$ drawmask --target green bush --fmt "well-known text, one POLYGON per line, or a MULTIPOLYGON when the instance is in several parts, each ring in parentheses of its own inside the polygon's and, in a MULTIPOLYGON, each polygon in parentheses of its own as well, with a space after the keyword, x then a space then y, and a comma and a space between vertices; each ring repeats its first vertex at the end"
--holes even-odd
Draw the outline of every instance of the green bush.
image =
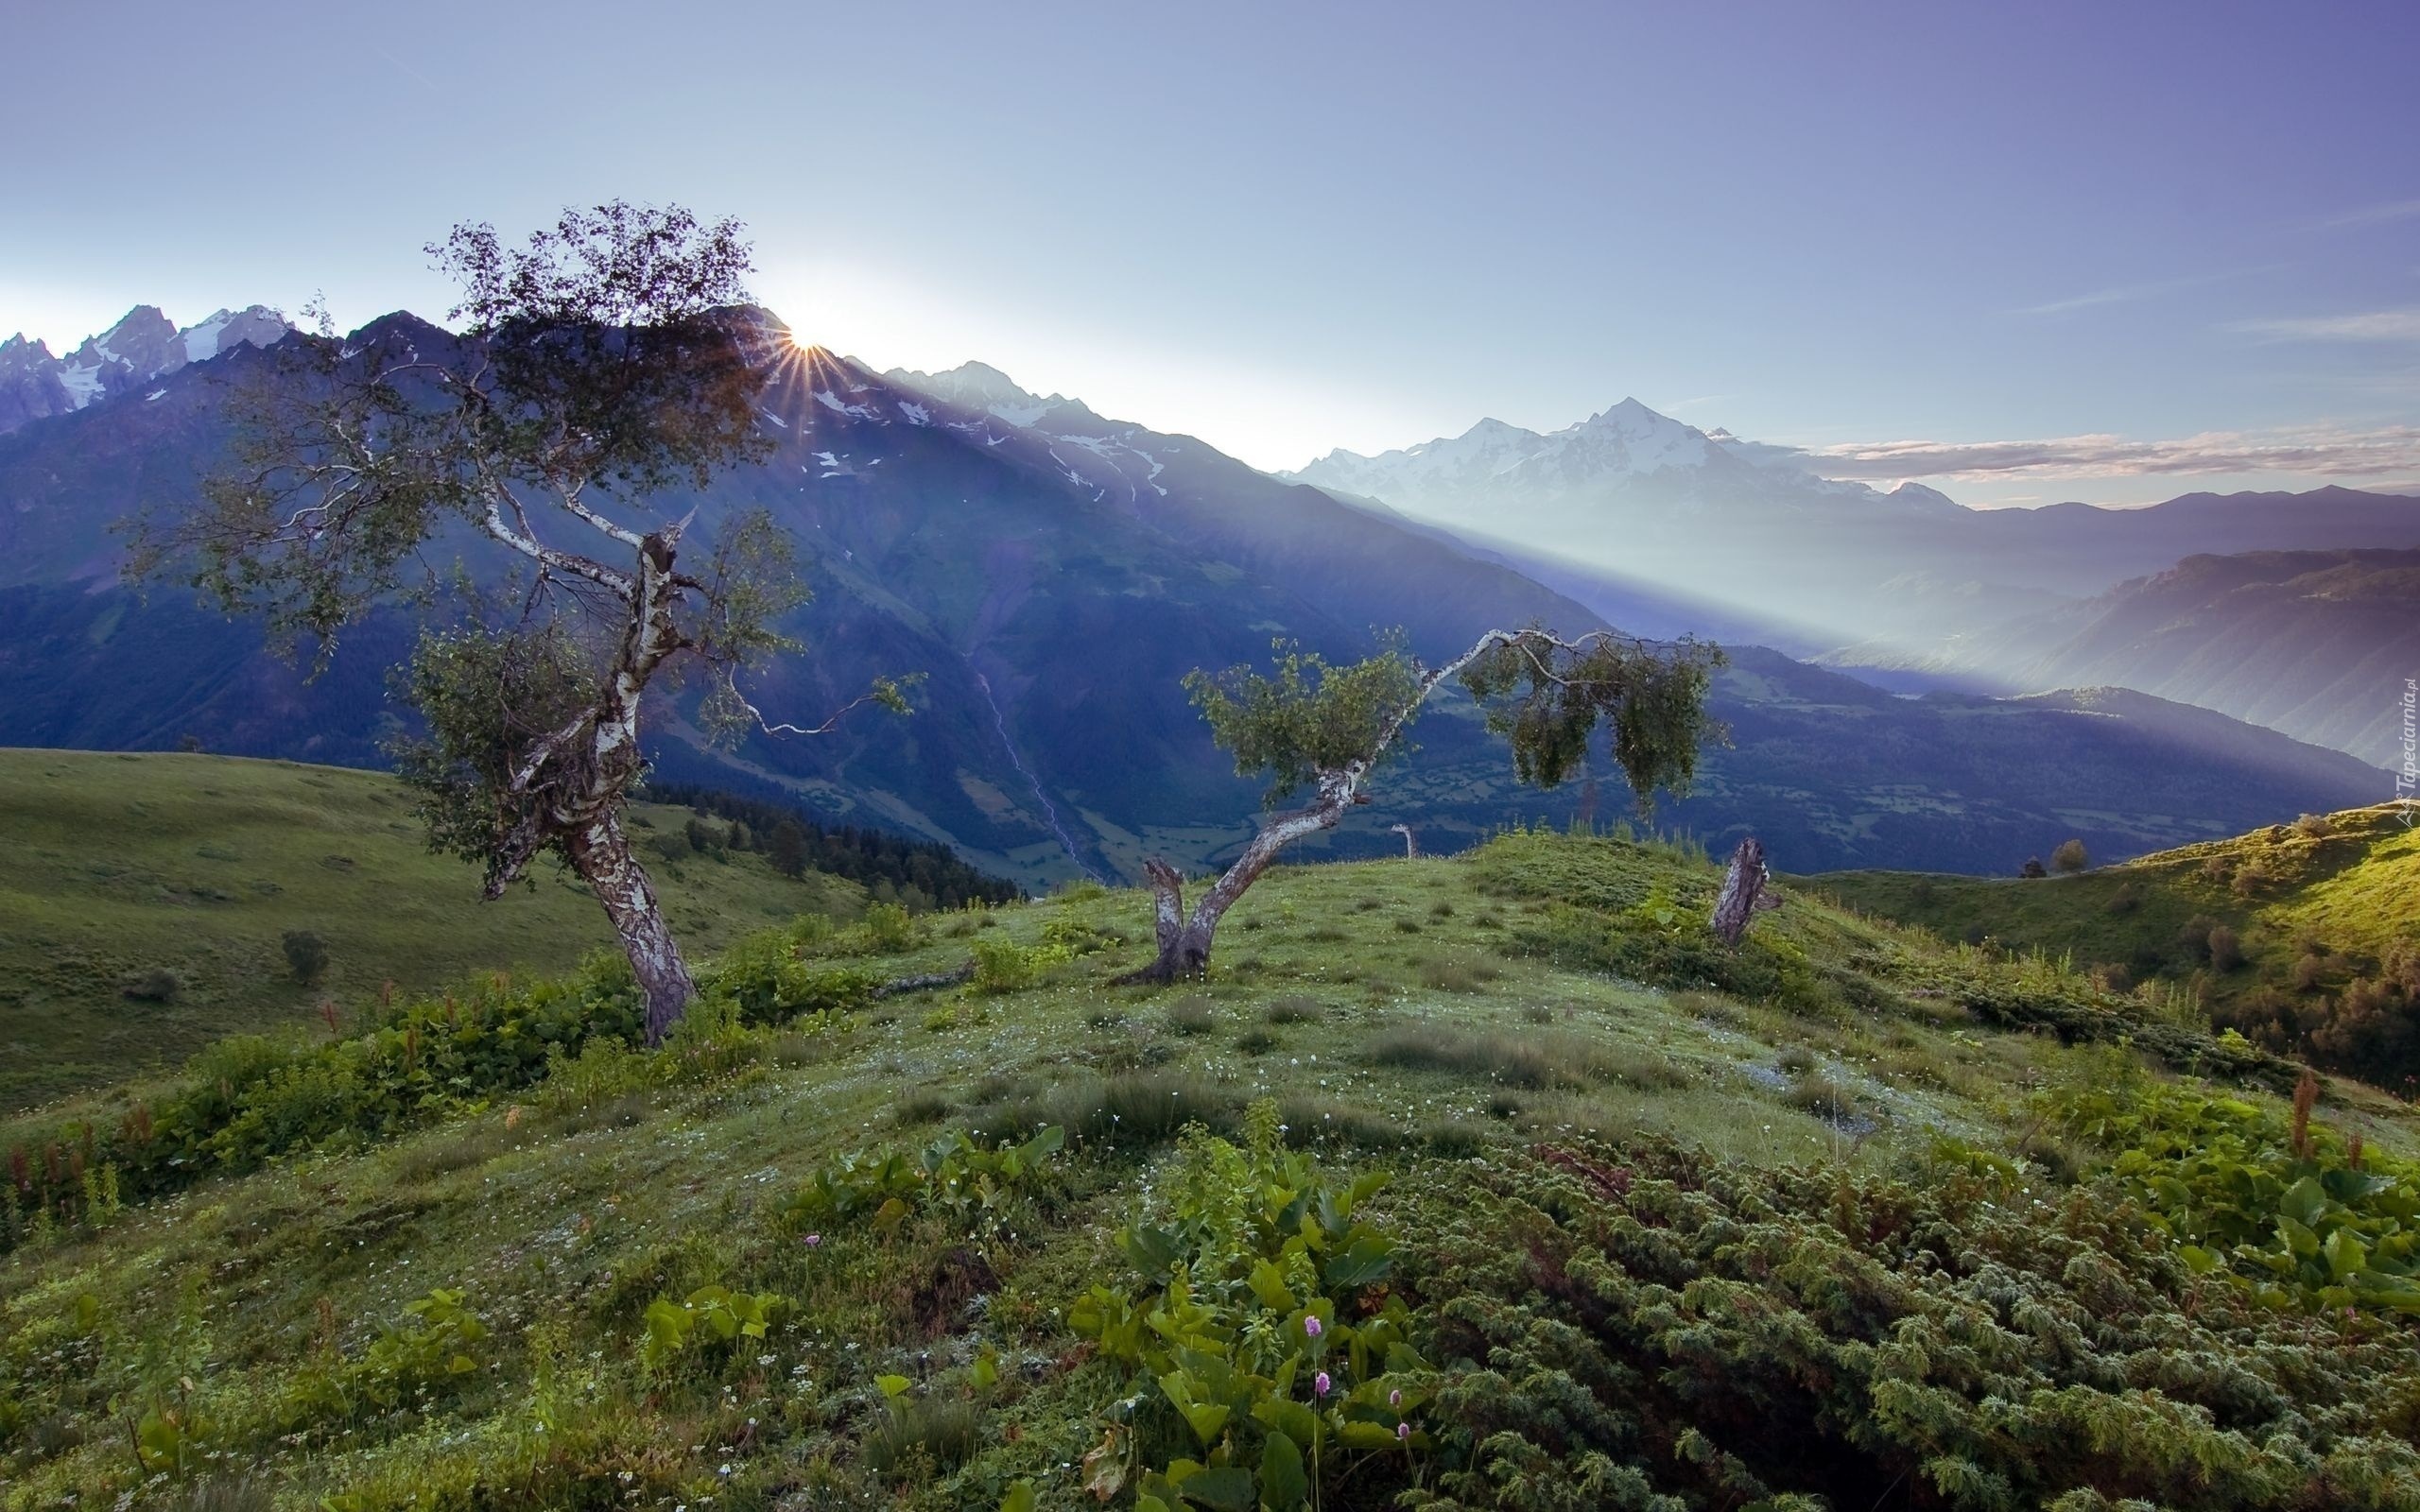
POLYGON ((85 1122, 59 1124, 14 1152, 27 1173, 20 1199, 61 1223, 82 1222, 92 1204, 83 1173, 112 1167, 126 1200, 140 1200, 184 1188, 208 1176, 247 1171, 295 1150, 361 1146, 538 1082, 559 1061, 596 1039, 640 1040, 643 1008, 626 964, 618 955, 600 953, 569 978, 515 987, 499 975, 468 995, 418 1002, 396 1011, 386 1024, 355 1038, 315 1044, 259 1037, 232 1037, 196 1055, 164 1095, 137 1106, 114 1128, 85 1122), (39 1158, 45 1147, 67 1151, 73 1160, 53 1162, 39 1158))
POLYGON ((287 930, 281 936, 281 951, 297 982, 306 986, 316 984, 325 972, 331 955, 324 939, 314 932, 306 930, 287 930))
POLYGON ((2357 1309, 2420 1316, 2420 1165, 2356 1149, 2324 1127, 2294 1124, 2249 1101, 2153 1082, 2125 1058, 2112 1055, 2089 1079, 2049 1096, 2047 1108, 2069 1134, 2110 1151, 2109 1181, 2177 1246, 2176 1253, 2196 1274, 2232 1275, 2262 1306, 2335 1312, 2357 1309))
POLYGON ((2003 1159, 1953 1150, 1903 1178, 1840 1169, 1754 1170, 1667 1144, 1642 1142, 1616 1150, 1578 1143, 1514 1160, 1448 1223, 1417 1324, 1425 1354, 1456 1362, 1431 1409, 1442 1473, 1399 1505, 1447 1509, 1683 1509, 1927 1506, 1968 1512, 2157 1505, 2179 1509, 2409 1508, 2420 1504, 2420 1459, 2408 1439, 2419 1378, 2407 1332, 2357 1318, 2273 1311, 2245 1290, 2203 1278, 2115 1193, 2047 1194, 2003 1159))
POLYGON ((1152 1383, 1135 1418, 1145 1471, 1134 1487, 1137 1512, 1174 1512, 1184 1505, 1294 1509, 1321 1491, 1352 1491, 1356 1504, 1380 1505, 1375 1490, 1408 1483, 1431 1446, 1424 1411, 1432 1374, 1405 1337, 1410 1317, 1401 1299, 1386 1292, 1396 1246, 1355 1212, 1384 1182, 1378 1175, 1340 1182, 1283 1145, 1278 1108, 1264 1099, 1249 1110, 1241 1147, 1196 1128, 1185 1136, 1169 1200, 1119 1231, 1117 1246, 1138 1276, 1133 1285, 1095 1287, 1067 1313, 1070 1329, 1097 1342, 1100 1355, 1152 1383))

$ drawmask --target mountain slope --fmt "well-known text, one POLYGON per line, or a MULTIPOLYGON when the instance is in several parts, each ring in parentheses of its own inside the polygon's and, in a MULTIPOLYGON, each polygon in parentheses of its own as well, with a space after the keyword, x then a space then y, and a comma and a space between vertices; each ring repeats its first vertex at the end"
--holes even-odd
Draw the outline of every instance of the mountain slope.
MULTIPOLYGON (((2198 1512, 2401 1505, 2420 1478, 2405 1432, 2415 1381, 2410 1324, 2386 1306, 2263 1304, 2273 1213, 2215 1276, 2191 1273, 2117 1163, 2144 1163, 2162 1111, 2226 1119, 2239 1183, 2287 1187, 2287 1103, 2261 1084, 2177 1079, 2007 1016, 2054 1010, 2222 1077, 2265 1068, 2054 970, 1987 961, 1793 894, 1729 957, 1657 917, 1701 917, 1720 873, 1669 850, 1524 833, 1466 859, 1277 869, 1237 907, 1233 971, 1172 991, 1116 986, 1150 938, 1148 898, 1090 890, 885 941, 804 928, 773 932, 704 972, 724 1013, 648 1055, 620 1038, 611 973, 467 990, 459 1011, 409 1003, 340 1044, 227 1047, 187 1069, 0 1125, 23 1175, 0 1192, 0 1498, 7 1505, 321 1507, 893 1506, 910 1512, 1085 1505, 1229 1435, 1235 1474, 1189 1484, 1219 1505, 1258 1504, 1247 1468, 1299 1489, 1306 1473, 1245 1436, 1301 1421, 1326 1508, 1373 1512, 1411 1489, 1497 1506, 1485 1469, 1515 1456, 1531 1504, 1601 1505, 1609 1476, 1675 1507, 1737 1503, 1746 1476, 1768 1500, 1889 1506, 1953 1435, 2000 1502, 2075 1505, 2115 1485, 2198 1512), (795 1013, 762 988, 766 961, 822 982, 947 972, 979 941, 993 957, 1044 962, 1026 986, 795 1013), (1167 1390, 1091 1326, 1205 1298, 1167 1390), (1872 1413, 1867 1364, 1921 1338, 1931 1361, 1921 1417, 1872 1413), (1194 1381, 1242 1393, 1272 1354, 1296 1388, 1250 1413, 1176 1406, 1194 1381), (64 1168, 88 1146, 121 1194, 87 1202, 64 1168), (1780 985, 1711 988, 1692 970, 1708 958, 1780 985), (1559 1416, 1580 1379, 1645 1383, 1559 1416), (544 1030, 556 1057, 516 1057, 497 1025, 544 1030), (442 1094, 394 1097, 434 1063, 442 1094), (992 1148, 1054 1127, 1011 1164, 992 1148), (1992 1320, 2031 1306, 2041 1338, 1992 1320), (1301 1232, 1262 1221, 1300 1200, 1301 1232)), ((2371 1234, 2411 1202, 2411 1110, 2356 1088, 2329 1087, 2309 1131, 2371 1234), (2340 1177, 2348 1135, 2366 1144, 2368 1179, 2340 1177)))
MULTIPOLYGON (((988 868, 1036 885, 1080 874, 1130 877, 1154 850, 1198 867, 1233 853, 1249 837, 1258 793, 1235 777, 1183 696, 1184 672, 1262 658, 1281 636, 1340 659, 1366 651, 1374 627, 1403 625, 1424 655, 1459 650, 1486 628, 1540 620, 1572 634, 1606 622, 1585 606, 1427 527, 1255 472, 1198 441, 1104 419, 1075 401, 1028 394, 993 369, 884 375, 819 349, 796 348, 763 316, 779 352, 762 401, 769 459, 727 474, 697 500, 702 535, 740 507, 764 506, 801 542, 817 599, 788 624, 809 646, 752 680, 755 701, 777 715, 816 714, 847 702, 875 675, 926 674, 913 718, 856 715, 832 735, 708 748, 667 698, 651 753, 666 778, 789 796, 826 816, 945 841, 988 868)), ((2233 831, 2307 809, 2371 800, 2385 779, 2349 760, 2281 743, 2267 762, 2245 762, 2155 701, 2088 720, 2026 705, 1901 700, 1770 654, 1745 652, 1717 702, 1742 745, 1709 755, 1702 795, 1664 816, 1719 842, 1748 829, 1771 837, 1782 866, 1908 865, 1998 871, 2079 826, 2112 853, 2233 831)), ((26 744, 170 748, 191 735, 212 750, 369 764, 393 718, 381 680, 411 633, 400 612, 373 618, 317 683, 260 655, 252 627, 222 620, 165 588, 142 604, 107 583, 114 554, 108 523, 136 506, 178 507, 225 442, 222 376, 240 380, 250 359, 241 352, 202 372, 170 373, 159 397, 109 400, 0 438, 0 739, 26 744)), ((1399 846, 1387 826, 1412 824, 1432 850, 1452 849, 1520 816, 1567 817, 1592 805, 1585 788, 1542 796, 1512 785, 1508 759, 1455 694, 1419 729, 1420 747, 1321 854, 1370 854, 1399 846)), ((349 337, 442 355, 453 336, 401 315, 349 337)), ((1592 809, 1608 819, 1627 803, 1617 790, 1592 809)))
POLYGON ((193 326, 180 330, 155 306, 138 305, 107 332, 91 337, 64 357, 53 357, 44 342, 28 342, 21 333, 0 343, 0 435, 34 421, 78 410, 99 400, 127 392, 136 386, 243 345, 265 347, 283 337, 290 328, 279 314, 255 304, 239 312, 222 309, 193 326))
MULTIPOLYGON (((2217 710, 2393 767, 2404 757, 2401 695, 2405 679, 2420 669, 2420 551, 2198 555, 2155 576, 2135 580, 2051 622, 2069 634, 2022 662, 2013 676, 2031 686, 2112 681, 2217 710)), ((2034 638, 2017 632, 2007 650, 2021 656, 2034 638)))
POLYGON ((2165 981, 2228 1024, 2284 1053, 2302 1056, 2409 1096, 2420 1073, 2420 807, 2388 802, 2138 857, 2066 878, 1991 880, 1873 871, 1834 873, 1809 881, 1853 907, 1956 937, 1995 939, 2011 950, 2052 952, 2124 980, 2165 981))
MULTIPOLYGON (((332 996, 354 1011, 390 984, 409 994, 438 991, 480 971, 561 972, 614 937, 595 900, 568 875, 542 867, 531 888, 482 904, 475 871, 454 858, 430 854, 406 791, 389 777, 337 768, 174 754, 137 755, 0 749, 0 829, 11 856, 0 893, 0 1110, 174 1061, 228 1034, 316 1023, 316 1005, 332 996), (318 934, 329 952, 323 978, 304 986, 285 962, 280 941, 289 929, 318 934)), ((818 873, 791 881, 751 853, 672 862, 659 847, 650 851, 670 918, 691 950, 711 954, 745 933, 806 911, 854 917, 864 907, 864 889, 818 873)), ((633 811, 642 844, 682 836, 689 813, 644 803, 633 811)))
POLYGON ((1448 528, 1611 618, 1665 632, 1747 636, 1898 687, 2014 692, 2117 684, 2209 707, 2379 763, 2401 756, 2392 693, 2412 664, 2407 579, 2352 564, 2261 558, 2223 569, 2200 559, 2221 554, 2420 547, 2420 499, 2328 488, 2301 494, 2187 495, 2145 508, 1964 509, 1935 490, 1907 484, 1890 492, 1820 478, 1803 455, 1687 426, 1629 400, 1585 421, 1544 435, 1487 420, 1461 437, 1370 457, 1339 451, 1290 475, 1448 528))

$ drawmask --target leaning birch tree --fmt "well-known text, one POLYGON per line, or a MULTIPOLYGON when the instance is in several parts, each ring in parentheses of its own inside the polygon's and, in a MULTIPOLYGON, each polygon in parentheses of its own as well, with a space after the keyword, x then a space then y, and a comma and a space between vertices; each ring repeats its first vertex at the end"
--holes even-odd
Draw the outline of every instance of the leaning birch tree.
MULTIPOLYGON (((379 604, 412 598, 434 611, 395 687, 426 725, 394 749, 435 847, 480 865, 488 899, 500 897, 542 856, 554 855, 588 885, 609 916, 645 998, 648 1041, 659 1043, 696 994, 693 977, 625 831, 620 812, 644 772, 640 715, 648 689, 681 677, 704 682, 701 721, 715 734, 828 730, 768 723, 740 692, 735 674, 767 655, 796 648, 773 625, 804 598, 788 537, 761 510, 723 521, 702 557, 687 541, 698 509, 671 518, 654 501, 674 490, 702 490, 720 469, 763 455, 755 410, 769 352, 742 306, 751 256, 736 223, 615 202, 564 215, 514 249, 485 224, 463 225, 427 251, 461 286, 459 350, 424 354, 402 329, 352 348, 328 329, 290 336, 267 353, 268 367, 233 401, 240 426, 230 467, 204 481, 201 507, 177 520, 146 519, 135 532, 131 576, 179 572, 226 609, 260 611, 278 648, 309 643, 322 667, 341 632, 379 604)), ((899 684, 883 680, 861 699, 906 711, 899 684)))
POLYGON ((1711 672, 1724 662, 1720 648, 1690 640, 1661 646, 1602 630, 1567 641, 1534 626, 1521 630, 1491 630, 1455 659, 1431 668, 1411 655, 1400 632, 1387 637, 1375 656, 1343 666, 1281 643, 1270 674, 1246 666, 1189 674, 1184 685, 1218 744, 1232 752, 1239 775, 1269 777, 1269 808, 1306 792, 1309 801, 1267 817, 1238 858, 1204 888, 1187 912, 1183 874, 1162 857, 1144 863, 1153 898, 1157 956, 1132 979, 1165 983, 1206 971, 1220 919, 1289 845, 1335 826, 1367 797, 1372 776, 1402 750, 1401 736, 1434 692, 1455 679, 1482 706, 1489 730, 1508 741, 1520 782, 1550 789, 1582 765, 1601 728, 1643 813, 1658 788, 1685 795, 1701 744, 1724 735, 1704 706, 1711 672))

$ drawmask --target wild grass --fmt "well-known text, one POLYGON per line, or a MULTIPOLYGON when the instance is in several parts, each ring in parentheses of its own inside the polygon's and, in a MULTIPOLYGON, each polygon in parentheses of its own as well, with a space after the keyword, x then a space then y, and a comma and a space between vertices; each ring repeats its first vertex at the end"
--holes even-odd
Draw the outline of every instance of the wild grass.
MULTIPOLYGON (((28 1505, 109 1505, 134 1483, 124 1418, 188 1401, 285 1503, 385 1512, 441 1492, 458 1505, 567 1504, 595 1486, 628 1504, 994 1506, 1016 1479, 1050 1486, 1107 1432, 1098 1410, 1131 1388, 1071 1358, 1065 1309, 1127 1272, 1111 1236, 1165 1210, 1182 1163, 1170 1146, 1191 1123, 1234 1132, 1249 1099, 1275 1099, 1288 1141, 1337 1170, 1393 1175, 1368 1208, 1420 1266, 1433 1228, 1540 1143, 1669 1134, 1746 1167, 1832 1162, 1870 1170, 1921 1157, 1942 1127, 1997 1151, 2016 1146, 2023 1098, 2079 1057, 2049 1036, 1996 1032, 1948 1001, 1910 998, 1908 966, 1949 952, 1804 900, 1758 923, 1809 960, 1873 985, 1873 1002, 1825 1017, 1702 990, 1665 991, 1540 959, 1498 969, 1487 919, 1537 919, 1497 859, 1278 868, 1254 893, 1256 971, 1221 955, 1207 983, 1167 993, 1115 985, 1135 952, 1094 952, 1011 992, 896 999, 829 1024, 709 1025, 669 1056, 598 1044, 506 1097, 464 1096, 392 1140, 338 1140, 164 1203, 130 1203, 96 1230, 53 1228, 0 1257, 0 1377, 28 1425, 0 1447, 0 1475, 28 1505), (434 1287, 460 1288, 493 1331, 466 1382, 387 1419, 312 1419, 291 1442, 265 1412, 328 1336, 348 1359, 434 1287), (1069 1138, 1046 1177, 966 1216, 916 1207, 891 1221, 787 1221, 789 1198, 841 1158, 917 1151, 956 1131, 987 1147, 1052 1125, 1069 1138), (639 1366, 648 1307, 711 1285, 782 1294, 788 1309, 766 1339, 639 1366), (107 1348, 83 1355, 71 1331, 79 1295, 94 1296, 107 1348), (1423 961, 1485 963, 1464 988, 1420 976, 1423 961), (1001 1384, 984 1392, 967 1380, 979 1350, 997 1349, 1001 1384), (1795 1074, 1779 1092, 1737 1072, 1783 1058, 1795 1074), (1306 945, 1288 919, 1335 920, 1342 940, 1306 945), (874 1383, 887 1373, 913 1383, 895 1412, 874 1383), (1212 1018, 1204 1033, 1174 1032, 1197 1005, 1212 1018), (1394 919, 1421 919, 1424 938, 1408 950, 1394 919), (946 1008, 953 1027, 926 1034, 922 1020, 946 1008)), ((1149 901, 1116 890, 993 910, 971 935, 938 930, 885 969, 945 971, 981 936, 1032 949, 1049 919, 1145 938, 1149 901)), ((1611 841, 1522 840, 1543 874, 1688 890, 1696 862, 1611 841)), ((2410 1146, 2408 1114, 2363 1105, 2360 1126, 2379 1149, 2410 1146)), ((141 1096, 130 1089, 77 1106, 114 1128, 141 1096)), ((1979 981, 2011 985, 2046 967, 1976 960, 1979 981)), ((210 1063, 233 1081, 250 1074, 233 1046, 210 1063)))

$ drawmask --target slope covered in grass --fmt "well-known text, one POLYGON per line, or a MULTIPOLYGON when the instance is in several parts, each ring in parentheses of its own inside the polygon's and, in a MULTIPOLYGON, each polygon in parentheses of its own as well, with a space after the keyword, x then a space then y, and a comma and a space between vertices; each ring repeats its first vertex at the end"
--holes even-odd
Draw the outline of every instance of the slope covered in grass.
POLYGON ((2205 1005, 2214 1018, 2281 1052, 2305 1057, 2411 1096, 2420 1059, 2420 813, 2407 805, 2386 804, 2266 828, 2238 837, 2167 850, 2068 877, 2024 880, 1876 871, 1827 873, 1809 884, 1859 910, 1928 929, 1948 938, 2062 954, 2107 978, 2165 984, 2205 1005))
MULTIPOLYGON (((8 837, 9 864, 0 873, 0 1108, 14 1108, 186 1056, 220 1035, 306 1021, 322 999, 359 1004, 390 981, 407 995, 488 971, 559 971, 614 938, 599 907, 576 880, 546 866, 534 870, 535 886, 483 904, 473 868, 428 851, 407 791, 391 778, 347 769, 184 754, 130 755, 0 748, 0 834, 8 837), (327 963, 319 980, 300 981, 281 944, 287 931, 308 931, 323 940, 327 963)), ((856 912, 864 896, 856 886, 816 875, 793 882, 745 853, 670 863, 650 852, 673 923, 692 948, 713 953, 742 935, 804 911, 856 912)), ((682 835, 689 814, 641 804, 631 819, 642 837, 682 835)))
POLYGON ((739 945, 706 973, 707 1000, 665 1053, 628 1047, 630 988, 614 970, 415 1006, 349 1044, 277 1053, 223 1046, 191 1071, 0 1125, 16 1183, 0 1294, 0 1506, 303 1507, 1296 1507, 1314 1483, 1323 1508, 1782 1506, 2101 1507, 2125 1495, 2182 1507, 2420 1506, 2411 1429, 2412 1127, 2405 1108, 2355 1088, 2328 1089, 2306 1130, 2265 1086, 2282 1068, 2041 963, 2007 963, 1790 896, 1734 954, 1699 923, 1719 876, 1701 858, 1658 846, 1522 833, 1461 858, 1277 869, 1231 914, 1211 980, 1167 989, 1115 985, 1148 955, 1148 900, 1092 887, 994 911, 790 927, 739 945), (2331 1263, 2269 1250, 2235 1210, 2129 1187, 2125 1154, 2184 1128, 2292 1196, 2331 1263), (965 985, 882 993, 972 964, 965 985))

